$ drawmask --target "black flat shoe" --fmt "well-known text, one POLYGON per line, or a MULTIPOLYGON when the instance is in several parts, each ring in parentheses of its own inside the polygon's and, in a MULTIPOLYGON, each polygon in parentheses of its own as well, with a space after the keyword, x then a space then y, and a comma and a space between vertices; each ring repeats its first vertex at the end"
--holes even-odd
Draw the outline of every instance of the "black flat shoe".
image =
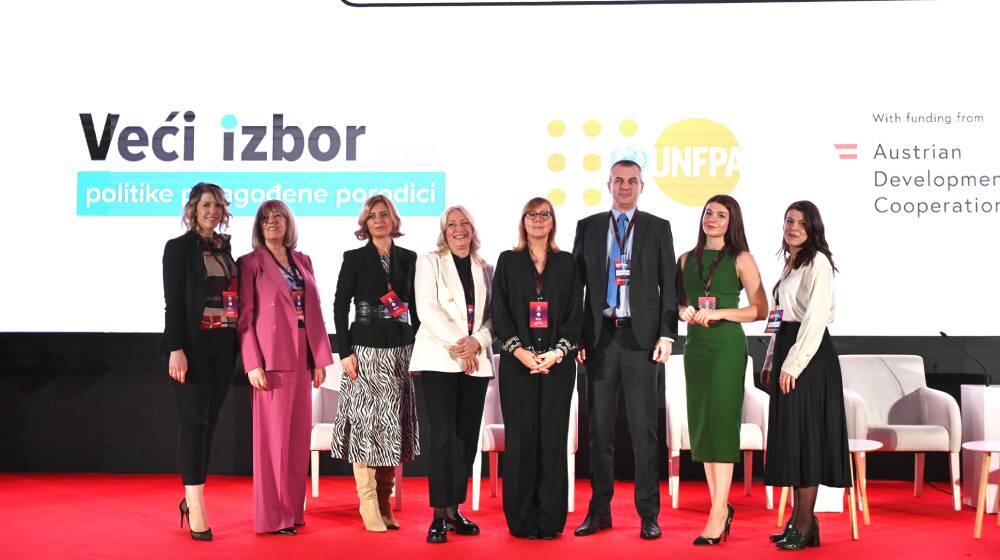
POLYGON ((660 537, 662 533, 657 521, 653 518, 642 519, 640 534, 640 538, 649 540, 661 538, 660 537))
POLYGON ((446 517, 445 519, 448 530, 452 530, 459 535, 477 535, 480 533, 480 529, 478 525, 464 517, 457 509, 452 518, 446 517))
POLYGON ((273 531, 270 533, 274 535, 292 536, 297 535, 297 530, 293 527, 288 527, 273 531))
POLYGON ((820 547, 820 540, 818 520, 814 519, 811 527, 804 535, 794 526, 790 528, 788 536, 776 543, 776 547, 786 550, 800 550, 809 547, 820 547))
POLYGON ((717 537, 706 537, 701 535, 694 540, 693 545, 699 546, 712 545, 716 545, 726 541, 730 532, 732 522, 735 512, 733 507, 727 504, 728 513, 724 528, 721 534, 717 537))
POLYGON ((447 541, 448 526, 446 520, 442 518, 434 518, 428 530, 426 541, 429 543, 439 544, 437 543, 446 543, 447 541))
MULTIPOLYGON (((205 541, 209 541, 213 540, 212 530, 209 528, 204 531, 198 531, 190 530, 190 535, 193 540, 205 541)), ((188 519, 188 525, 190 529, 190 516, 189 509, 186 502, 186 497, 179 503, 180 519, 180 527, 183 529, 185 517, 188 519)))
POLYGON ((559 534, 554 532, 539 532, 538 537, 543 540, 554 540, 558 538, 559 534))
POLYGON ((592 535, 602 530, 610 529, 612 526, 612 522, 610 513, 606 514, 598 514, 588 513, 582 523, 575 529, 574 534, 577 536, 587 536, 592 535))
POLYGON ((776 543, 784 539, 788 534, 790 530, 793 526, 793 524, 790 520, 782 532, 778 533, 770 534, 769 539, 771 542, 776 543))

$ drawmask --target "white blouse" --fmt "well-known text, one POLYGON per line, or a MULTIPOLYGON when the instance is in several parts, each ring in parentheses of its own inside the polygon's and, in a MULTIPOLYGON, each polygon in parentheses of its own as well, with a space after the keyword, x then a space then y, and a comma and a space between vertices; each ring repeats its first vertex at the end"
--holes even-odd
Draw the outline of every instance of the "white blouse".
MULTIPOLYGON (((834 311, 833 267, 827 256, 818 252, 811 263, 789 272, 780 282, 778 288, 778 304, 783 311, 782 322, 801 322, 795 343, 788 352, 781 369, 790 375, 797 378, 808 365, 820 346, 827 325, 833 321, 834 311)), ((769 370, 772 366, 774 346, 774 337, 772 336, 763 367, 769 370)))

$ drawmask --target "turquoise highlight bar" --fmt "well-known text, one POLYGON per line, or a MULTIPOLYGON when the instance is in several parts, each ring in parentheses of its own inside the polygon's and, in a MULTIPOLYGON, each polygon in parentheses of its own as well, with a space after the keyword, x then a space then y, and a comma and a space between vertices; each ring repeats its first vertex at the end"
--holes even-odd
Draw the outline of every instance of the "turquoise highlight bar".
POLYGON ((358 216, 366 198, 374 194, 384 194, 394 202, 400 214, 410 216, 439 216, 445 208, 445 172, 78 172, 77 193, 77 216, 179 216, 189 191, 198 182, 214 183, 223 188, 231 204, 230 213, 239 216, 253 216, 263 200, 280 199, 287 203, 297 216, 358 216))

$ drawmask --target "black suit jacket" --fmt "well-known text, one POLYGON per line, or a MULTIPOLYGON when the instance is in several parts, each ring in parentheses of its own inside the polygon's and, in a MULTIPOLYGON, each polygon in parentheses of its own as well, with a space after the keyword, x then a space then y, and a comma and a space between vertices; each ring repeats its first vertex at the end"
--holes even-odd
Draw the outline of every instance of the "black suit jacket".
MULTIPOLYGON (((678 314, 675 286, 677 272, 670 223, 654 215, 636 210, 634 217, 632 256, 632 268, 629 295, 633 334, 641 347, 651 349, 661 336, 676 339, 678 314)), ((573 251, 585 288, 585 313, 583 329, 583 341, 588 350, 596 346, 601 335, 608 280, 608 256, 609 212, 602 212, 580 220, 577 225, 573 251)))
POLYGON ((180 349, 189 352, 200 331, 200 323, 206 300, 206 271, 197 233, 189 231, 183 235, 167 242, 162 259, 165 308, 165 323, 163 336, 161 340, 161 352, 168 353, 180 349))
POLYGON ((419 326, 414 294, 415 267, 417 256, 415 252, 398 246, 394 243, 391 252, 392 263, 391 272, 392 288, 409 309, 411 325, 397 321, 376 323, 366 325, 356 322, 348 324, 351 302, 367 302, 373 306, 381 304, 380 298, 388 292, 387 279, 376 248, 370 241, 365 246, 344 253, 333 304, 337 351, 341 359, 353 354, 353 345, 381 348, 403 346, 413 344, 415 331, 419 326))
POLYGON ((518 251, 505 251, 499 256, 493 280, 492 309, 493 325, 503 350, 511 353, 518 347, 527 347, 539 352, 553 348, 563 349, 564 354, 569 355, 579 342, 582 319, 581 297, 582 290, 577 268, 571 254, 563 251, 549 253, 542 277, 542 296, 548 303, 548 326, 545 330, 529 328, 529 303, 537 300, 535 276, 536 270, 528 250, 518 251))

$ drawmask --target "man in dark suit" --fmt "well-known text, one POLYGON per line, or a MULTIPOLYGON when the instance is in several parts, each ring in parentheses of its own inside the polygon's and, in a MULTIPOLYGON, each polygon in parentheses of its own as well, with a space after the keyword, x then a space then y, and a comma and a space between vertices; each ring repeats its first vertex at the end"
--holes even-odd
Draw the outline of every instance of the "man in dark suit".
POLYGON ((635 505, 641 520, 640 537, 647 539, 658 538, 659 489, 657 429, 657 364, 666 362, 677 334, 676 265, 669 221, 637 210, 637 200, 643 188, 640 165, 630 160, 620 160, 611 167, 608 187, 613 199, 612 211, 595 214, 578 222, 573 250, 586 288, 583 339, 577 360, 587 364, 592 496, 587 517, 575 531, 576 536, 586 536, 611 527, 610 504, 613 493, 615 422, 619 392, 623 393, 635 460, 635 505))

